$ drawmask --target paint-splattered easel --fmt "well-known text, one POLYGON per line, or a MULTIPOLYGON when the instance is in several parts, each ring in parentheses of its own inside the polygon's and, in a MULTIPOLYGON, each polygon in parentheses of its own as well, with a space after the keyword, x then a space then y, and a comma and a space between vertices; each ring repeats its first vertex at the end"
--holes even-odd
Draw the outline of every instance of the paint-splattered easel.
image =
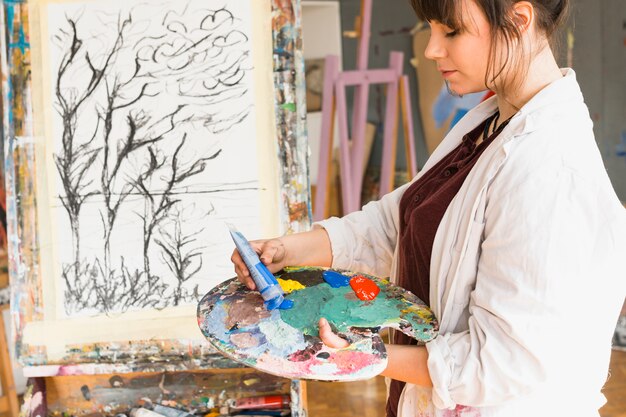
POLYGON ((9 307, 8 304, 0 304, 0 387, 3 391, 0 395, 0 414, 7 413, 9 417, 18 417, 18 397, 16 393, 14 380, 13 377, 13 368, 10 360, 7 340, 3 317, 3 311, 9 307))
MULTIPOLYGON (((45 37, 31 36, 31 30, 38 25, 44 0, 3 0, 0 4, 0 66, 2 72, 1 89, 7 174, 10 272, 12 284, 11 317, 15 328, 13 344, 29 381, 20 415, 26 417, 64 415, 80 416, 85 415, 114 416, 151 402, 215 415, 232 400, 242 396, 291 394, 291 416, 305 416, 305 384, 267 375, 242 367, 207 349, 206 343, 197 338, 162 338, 158 335, 140 340, 121 340, 110 339, 60 343, 54 355, 40 342, 25 342, 23 336, 26 324, 38 321, 50 336, 43 341, 61 339, 56 333, 47 329, 43 312, 52 310, 44 306, 43 283, 55 278, 42 265, 39 254, 51 248, 40 245, 41 223, 37 207, 35 172, 42 172, 42 135, 34 132, 45 123, 33 115, 43 115, 44 111, 34 111, 33 97, 44 91, 31 88, 31 83, 47 71, 38 64, 37 52, 31 55, 31 44, 45 37)), ((272 24, 273 54, 273 90, 277 131, 277 150, 284 165, 279 173, 284 207, 281 213, 285 231, 309 227, 306 158, 306 141, 303 117, 299 117, 304 107, 303 68, 300 37, 300 0, 273 0, 262 3, 272 6, 271 17, 255 16, 256 21, 272 24), (282 187, 283 178, 290 182, 282 187)), ((217 5, 226 8, 225 3, 244 3, 234 0, 217 5)), ((107 8, 112 3, 93 1, 107 8)), ((164 327, 160 320, 145 320, 164 327)), ((115 325, 103 326, 115 330, 115 325)))
POLYGON ((411 178, 416 175, 417 170, 409 89, 408 77, 402 73, 404 54, 396 51, 390 53, 389 67, 381 69, 367 69, 371 20, 372 0, 362 0, 360 16, 356 17, 356 30, 345 35, 359 38, 356 70, 348 71, 339 71, 339 56, 328 55, 325 60, 325 68, 322 110, 322 132, 320 142, 319 176, 315 199, 314 220, 320 220, 326 216, 328 211, 328 191, 330 187, 330 171, 333 145, 334 120, 336 115, 339 123, 340 157, 340 169, 343 210, 344 214, 358 210, 360 206, 360 197, 362 188, 365 141, 365 134, 369 89, 371 85, 381 84, 387 87, 383 143, 382 168, 380 184, 380 196, 393 190, 393 184, 396 158, 398 111, 398 99, 402 113, 408 172, 411 178), (349 138, 346 87, 355 86, 351 138, 349 138))

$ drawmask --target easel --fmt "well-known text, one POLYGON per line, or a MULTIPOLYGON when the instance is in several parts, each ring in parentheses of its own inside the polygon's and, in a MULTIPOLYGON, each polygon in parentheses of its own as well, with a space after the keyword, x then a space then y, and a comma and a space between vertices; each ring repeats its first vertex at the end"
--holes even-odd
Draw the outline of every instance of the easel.
POLYGON ((417 172, 408 77, 402 73, 404 54, 396 51, 390 53, 389 67, 382 69, 367 69, 371 20, 372 0, 362 0, 360 16, 356 18, 355 30, 344 35, 359 38, 359 44, 357 52, 357 69, 350 71, 339 71, 339 57, 329 54, 325 60, 325 68, 322 110, 322 132, 320 140, 320 156, 314 212, 314 220, 320 220, 326 217, 328 211, 331 161, 333 145, 334 120, 336 114, 339 125, 340 155, 340 172, 342 193, 343 213, 349 213, 359 209, 363 178, 365 134, 369 89, 370 85, 382 84, 386 86, 386 106, 383 143, 382 168, 380 186, 380 197, 393 189, 397 143, 398 99, 401 107, 407 162, 407 170, 412 178, 417 172), (355 86, 352 122, 352 139, 349 138, 346 87, 355 86))
MULTIPOLYGON (((211 354, 205 341, 176 337, 166 338, 150 337, 143 340, 125 341, 106 340, 82 341, 77 344, 64 343, 63 352, 50 361, 42 344, 17 344, 18 355, 25 365, 24 373, 29 379, 21 414, 29 417, 55 415, 116 415, 144 405, 148 401, 190 411, 205 412, 211 415, 224 414, 221 409, 229 400, 245 396, 291 394, 291 414, 295 417, 306 415, 306 384, 240 367, 219 354, 211 354)), ((30 139, 37 137, 33 123, 33 107, 31 81, 41 68, 31 69, 31 46, 38 35, 31 36, 36 19, 28 17, 32 2, 4 2, 0 12, 0 26, 3 35, 0 39, 0 62, 4 83, 2 87, 7 145, 7 177, 9 196, 9 245, 11 276, 17 292, 38 291, 42 286, 38 257, 39 249, 37 214, 33 202, 36 187, 31 187, 36 164, 33 155, 40 142, 30 139), (6 23, 3 14, 6 9, 8 18, 6 23)), ((300 31, 299 0, 271 0, 272 45, 266 44, 261 52, 281 51, 273 54, 273 88, 268 91, 274 96, 270 104, 276 103, 276 124, 283 128, 275 133, 280 151, 287 161, 282 179, 287 178, 293 190, 281 191, 285 208, 305 206, 307 178, 304 127, 303 121, 297 117, 304 102, 304 92, 300 85, 300 31)), ((12 304, 12 315, 19 318, 17 334, 37 309, 43 309, 43 297, 17 296, 18 300, 12 304)), ((308 210, 294 211, 284 210, 285 231, 310 225, 308 210)), ((259 15, 258 21, 270 23, 270 19, 259 15)), ((12 368, 0 360, 2 371, 12 368)))
POLYGON ((0 305, 0 385, 2 389, 2 395, 0 395, 0 416, 5 414, 11 417, 17 417, 19 411, 18 402, 18 398, 16 393, 13 375, 13 368, 10 359, 6 335, 6 331, 3 318, 3 311, 9 308, 9 304, 0 305))

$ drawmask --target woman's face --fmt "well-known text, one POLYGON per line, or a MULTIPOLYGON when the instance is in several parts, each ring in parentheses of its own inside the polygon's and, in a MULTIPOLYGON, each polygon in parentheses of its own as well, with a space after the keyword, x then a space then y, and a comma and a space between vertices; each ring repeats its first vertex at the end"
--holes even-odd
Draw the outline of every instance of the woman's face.
POLYGON ((430 21, 431 31, 431 36, 425 51, 426 58, 434 60, 449 88, 452 92, 461 95, 485 90, 485 76, 487 71, 491 41, 490 27, 486 17, 473 0, 468 0, 463 3, 463 23, 464 29, 456 31, 436 21, 430 21))

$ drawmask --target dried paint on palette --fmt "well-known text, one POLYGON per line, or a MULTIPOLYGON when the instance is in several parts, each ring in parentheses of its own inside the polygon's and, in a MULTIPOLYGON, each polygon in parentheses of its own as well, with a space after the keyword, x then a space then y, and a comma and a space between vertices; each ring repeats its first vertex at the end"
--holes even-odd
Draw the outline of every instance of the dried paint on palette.
POLYGON ((277 276, 286 293, 286 299, 295 302, 294 309, 266 311, 263 306, 263 300, 258 293, 250 291, 235 280, 228 281, 207 294, 199 304, 198 319, 201 330, 214 347, 226 355, 244 364, 272 374, 295 379, 344 380, 365 379, 380 373, 386 365, 386 352, 378 331, 384 327, 396 328, 421 341, 428 341, 436 334, 437 326, 432 312, 412 294, 392 285, 387 281, 359 274, 359 282, 371 293, 376 292, 372 284, 380 293, 368 300, 361 300, 357 295, 357 291, 348 285, 331 286, 328 282, 329 272, 334 284, 358 275, 347 271, 337 271, 318 268, 291 268, 277 276), (326 347, 319 338, 317 324, 320 317, 326 317, 334 330, 351 342, 348 348, 336 350, 326 347))

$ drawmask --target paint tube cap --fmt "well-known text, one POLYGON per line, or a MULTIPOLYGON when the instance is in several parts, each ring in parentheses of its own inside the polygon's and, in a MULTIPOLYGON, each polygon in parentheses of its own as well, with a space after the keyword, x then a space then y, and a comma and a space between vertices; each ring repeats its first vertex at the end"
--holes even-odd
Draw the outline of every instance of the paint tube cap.
MULTIPOLYGON (((268 310, 273 310, 277 308, 282 304, 284 300, 284 296, 283 295, 279 293, 279 294, 270 299, 269 300, 264 297, 265 301, 265 305, 268 310)), ((268 289, 273 288, 275 287, 268 287, 268 289)))

